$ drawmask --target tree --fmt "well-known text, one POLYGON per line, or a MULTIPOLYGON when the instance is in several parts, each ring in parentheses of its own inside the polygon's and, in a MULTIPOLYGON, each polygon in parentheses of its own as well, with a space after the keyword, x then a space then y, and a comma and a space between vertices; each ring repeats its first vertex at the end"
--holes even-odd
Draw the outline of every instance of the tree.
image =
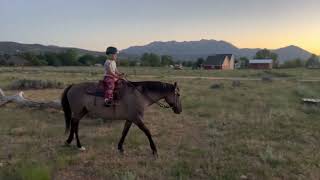
POLYGON ((20 55, 20 56, 30 62, 31 65, 36 66, 46 65, 48 64, 46 60, 41 56, 34 54, 36 53, 31 52, 27 52, 20 55))
POLYGON ((278 64, 277 58, 278 60, 278 55, 276 53, 272 53, 270 50, 266 49, 261 49, 263 50, 260 50, 257 52, 255 57, 253 58, 258 59, 272 59, 273 61, 273 66, 276 67, 277 67, 279 63, 278 64))
POLYGON ((181 65, 182 63, 182 66, 187 67, 191 67, 195 64, 191 61, 182 61, 181 65))
POLYGON ((202 64, 204 63, 204 59, 202 58, 198 58, 194 65, 196 68, 201 68, 202 64))
POLYGON ((82 64, 83 65, 91 65, 95 64, 96 59, 93 55, 87 54, 82 56, 78 59, 78 62, 82 64))
POLYGON ((44 55, 47 62, 49 66, 60 66, 62 65, 61 61, 56 53, 45 53, 44 55))
POLYGON ((283 68, 294 68, 303 67, 304 65, 303 61, 300 59, 298 58, 296 59, 284 62, 281 66, 283 68))
POLYGON ((171 56, 167 55, 162 55, 161 58, 161 65, 164 66, 173 65, 174 64, 173 59, 171 56))
POLYGON ((8 60, 4 57, 5 56, 0 54, 0 66, 4 66, 8 64, 7 63, 6 60, 8 60))
POLYGON ((3 57, 8 60, 9 58, 10 60, 11 55, 7 54, 4 54, 3 57))
POLYGON ((107 57, 103 55, 101 55, 97 57, 95 63, 96 64, 104 64, 106 60, 107 57))
POLYGON ((152 67, 160 66, 161 63, 160 58, 157 54, 151 53, 144 53, 141 58, 141 65, 144 66, 154 66, 152 67))
POLYGON ((130 60, 129 62, 129 66, 132 67, 133 67, 137 65, 137 61, 135 60, 130 60))
POLYGON ((144 66, 150 66, 149 57, 149 53, 144 53, 141 58, 140 61, 141 59, 141 65, 144 66))
POLYGON ((319 57, 318 57, 314 54, 312 54, 310 58, 306 61, 306 67, 309 68, 319 68, 320 66, 319 57))
POLYGON ((0 57, 0 66, 6 66, 7 64, 6 60, 5 59, 1 59, 0 57))
POLYGON ((62 65, 69 66, 75 65, 79 65, 80 63, 76 60, 78 60, 77 57, 77 53, 76 51, 72 49, 68 49, 68 50, 59 54, 59 57, 62 63, 62 65))
POLYGON ((127 59, 119 59, 118 63, 119 61, 119 66, 123 66, 128 67, 130 63, 131 62, 127 59))
POLYGON ((239 61, 240 65, 240 68, 248 68, 249 64, 249 59, 246 57, 240 57, 239 61))

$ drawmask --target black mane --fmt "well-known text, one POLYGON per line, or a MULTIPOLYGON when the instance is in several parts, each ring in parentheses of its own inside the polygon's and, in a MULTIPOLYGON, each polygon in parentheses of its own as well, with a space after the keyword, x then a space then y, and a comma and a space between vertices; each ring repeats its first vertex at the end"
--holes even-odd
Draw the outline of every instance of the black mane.
POLYGON ((151 91, 151 92, 166 93, 173 92, 175 88, 174 85, 168 83, 164 83, 159 81, 141 81, 139 82, 130 82, 136 87, 142 87, 142 91, 144 92, 151 91))

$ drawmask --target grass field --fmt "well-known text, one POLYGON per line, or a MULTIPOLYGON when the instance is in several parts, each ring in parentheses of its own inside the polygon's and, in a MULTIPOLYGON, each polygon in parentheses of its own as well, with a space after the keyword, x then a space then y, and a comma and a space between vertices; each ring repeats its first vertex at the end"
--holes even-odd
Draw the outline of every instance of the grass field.
MULTIPOLYGON (((122 68, 129 76, 130 80, 159 80, 169 82, 178 81, 182 92, 183 114, 177 115, 171 111, 154 106, 146 111, 145 122, 151 131, 158 149, 159 158, 155 160, 151 154, 148 141, 144 134, 135 126, 130 130, 124 145, 125 155, 120 155, 117 151, 116 146, 120 137, 124 121, 104 121, 100 119, 83 119, 80 124, 80 137, 87 151, 79 152, 73 143, 72 148, 62 147, 66 137, 64 133, 64 120, 63 113, 59 111, 18 108, 10 104, 0 108, 0 179, 110 179, 132 180, 137 179, 219 179, 223 180, 240 179, 320 179, 320 117, 320 107, 303 105, 301 101, 301 97, 315 97, 320 98, 320 82, 302 82, 297 80, 316 79, 320 77, 320 70, 292 69, 288 70, 284 69, 268 71, 240 70, 232 71, 211 71, 189 70, 175 71, 163 68, 122 68), (282 78, 272 82, 256 81, 241 81, 239 87, 232 87, 232 81, 226 80, 215 80, 201 79, 201 77, 237 77, 260 78, 265 75, 282 78), (193 79, 171 78, 175 76, 200 76, 193 79), (216 89, 210 88, 212 84, 219 84, 223 85, 216 89)), ((0 68, 0 88, 7 89, 5 94, 13 94, 18 91, 7 88, 14 80, 23 79, 37 79, 52 80, 66 84, 88 81, 96 81, 102 78, 102 69, 85 67, 41 68, 0 68)), ((25 90, 26 97, 37 100, 51 100, 59 98, 63 89, 46 89, 44 90, 25 90)))

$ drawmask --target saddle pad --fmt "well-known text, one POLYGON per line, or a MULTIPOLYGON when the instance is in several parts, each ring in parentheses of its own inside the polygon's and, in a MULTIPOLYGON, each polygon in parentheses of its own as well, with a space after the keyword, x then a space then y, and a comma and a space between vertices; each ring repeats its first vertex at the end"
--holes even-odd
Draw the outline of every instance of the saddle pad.
POLYGON ((102 91, 91 92, 87 91, 87 94, 94 96, 100 97, 104 97, 104 92, 102 91))
MULTIPOLYGON (((98 84, 90 86, 86 89, 86 93, 90 95, 100 97, 104 97, 105 91, 104 93, 103 83, 101 80, 98 84)), ((116 83, 116 86, 114 90, 114 99, 117 100, 121 99, 122 93, 121 95, 121 90, 124 86, 124 81, 121 80, 116 83)))
POLYGON ((98 88, 95 84, 95 86, 91 86, 86 89, 86 93, 90 95, 100 97, 104 97, 104 93, 105 93, 103 88, 99 87, 98 88))

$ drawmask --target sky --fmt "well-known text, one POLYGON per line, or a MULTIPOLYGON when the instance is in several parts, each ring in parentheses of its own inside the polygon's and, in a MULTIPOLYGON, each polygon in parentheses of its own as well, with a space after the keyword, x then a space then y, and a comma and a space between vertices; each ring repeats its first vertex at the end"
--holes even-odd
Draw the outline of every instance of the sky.
POLYGON ((266 48, 273 49, 293 45, 303 48, 313 53, 320 54, 320 0, 188 0, 58 0, 0 0, 0 41, 12 41, 24 43, 37 43, 47 45, 54 45, 83 48, 93 50, 103 51, 108 46, 112 45, 122 49, 136 45, 144 45, 154 41, 193 41, 203 39, 211 39, 227 41, 240 48, 266 48))

